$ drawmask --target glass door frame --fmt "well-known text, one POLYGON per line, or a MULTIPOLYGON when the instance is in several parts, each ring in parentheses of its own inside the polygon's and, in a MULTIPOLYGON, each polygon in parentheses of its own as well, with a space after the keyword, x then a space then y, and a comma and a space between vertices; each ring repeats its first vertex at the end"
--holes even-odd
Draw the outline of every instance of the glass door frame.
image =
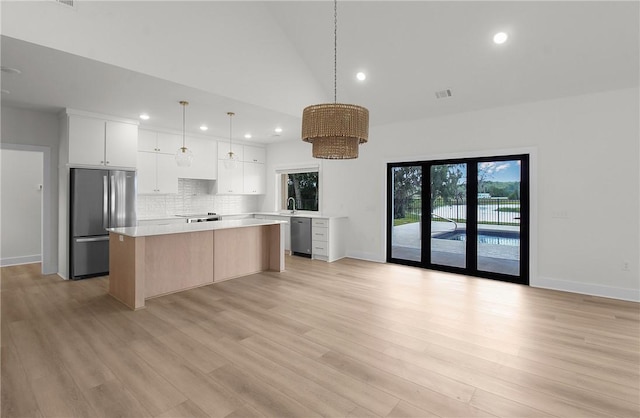
POLYGON ((457 158, 452 159, 387 163, 387 217, 386 258, 387 262, 490 279, 529 285, 530 261, 530 183, 529 154, 518 154, 481 157, 457 158), (477 253, 478 249, 477 240, 478 220, 477 216, 478 200, 478 164, 486 162, 515 161, 520 160, 520 249, 519 272, 518 276, 501 273, 478 270, 477 265, 477 253), (466 268, 441 265, 431 263, 431 205, 424 202, 430 202, 431 167, 446 164, 467 164, 466 268), (392 258, 393 210, 393 195, 394 191, 393 168, 404 166, 422 166, 422 185, 421 189, 422 207, 422 219, 428 219, 430 222, 422 222, 421 239, 421 262, 392 258))

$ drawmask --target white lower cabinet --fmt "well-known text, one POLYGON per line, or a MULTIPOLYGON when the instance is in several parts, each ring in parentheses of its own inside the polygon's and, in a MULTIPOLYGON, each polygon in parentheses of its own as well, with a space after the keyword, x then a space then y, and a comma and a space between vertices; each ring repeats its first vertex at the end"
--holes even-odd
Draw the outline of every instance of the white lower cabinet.
POLYGON ((173 154, 165 154, 154 152, 147 152, 139 151, 137 163, 138 165, 137 179, 138 187, 138 194, 174 194, 178 192, 178 168, 173 154))
POLYGON ((347 225, 347 218, 343 217, 339 218, 312 218, 312 258, 330 262, 346 257, 346 251, 345 236, 347 225))

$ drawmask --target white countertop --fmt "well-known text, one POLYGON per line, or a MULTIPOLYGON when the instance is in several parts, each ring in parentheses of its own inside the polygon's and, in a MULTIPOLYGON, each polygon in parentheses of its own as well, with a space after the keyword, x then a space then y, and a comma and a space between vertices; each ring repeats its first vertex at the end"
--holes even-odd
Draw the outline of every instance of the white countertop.
POLYGON ((346 218, 346 216, 331 216, 319 214, 308 212, 298 212, 294 213, 286 212, 255 212, 254 215, 276 216, 289 217, 296 217, 319 218, 327 219, 342 218, 346 218))
POLYGON ((108 231, 114 233, 132 237, 139 237, 163 235, 203 231, 227 229, 268 225, 287 223, 286 221, 266 220, 260 219, 243 219, 239 220, 224 220, 212 222, 187 223, 183 223, 160 225, 146 225, 134 227, 107 228, 108 231))

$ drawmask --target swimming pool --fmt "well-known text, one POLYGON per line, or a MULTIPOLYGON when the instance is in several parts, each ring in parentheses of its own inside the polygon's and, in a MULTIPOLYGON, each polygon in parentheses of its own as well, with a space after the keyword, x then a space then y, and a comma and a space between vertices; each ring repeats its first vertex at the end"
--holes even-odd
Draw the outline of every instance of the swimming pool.
MULTIPOLYGON (((520 235, 518 231, 494 231, 487 230, 479 232, 478 236, 478 243, 481 244, 501 245, 512 246, 520 246, 520 235)), ((462 230, 457 231, 447 232, 433 236, 434 239, 439 239, 461 241, 466 242, 466 231, 462 230)))

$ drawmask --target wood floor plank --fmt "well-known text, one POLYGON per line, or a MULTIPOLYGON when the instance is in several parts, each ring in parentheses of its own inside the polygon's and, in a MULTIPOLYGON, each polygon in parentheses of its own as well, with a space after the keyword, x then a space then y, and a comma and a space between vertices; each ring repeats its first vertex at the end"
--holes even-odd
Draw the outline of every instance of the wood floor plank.
POLYGON ((156 371, 170 381, 175 388, 185 397, 189 399, 203 411, 210 416, 224 416, 243 406, 243 402, 230 391, 215 381, 191 366, 178 355, 172 352, 161 342, 157 340, 145 340, 132 343, 132 349, 137 353, 156 371))
POLYGON ((333 352, 328 352, 319 359, 326 364, 351 375, 373 386, 387 391, 392 395, 405 400, 431 413, 443 416, 489 417, 493 415, 465 403, 433 391, 425 387, 376 368, 367 366, 358 360, 333 352))
POLYGON ((155 417, 162 418, 209 418, 210 416, 203 411, 194 403, 190 399, 155 417))
POLYGON ((368 411, 381 416, 388 414, 397 404, 399 400, 385 392, 324 365, 314 359, 308 358, 288 349, 286 341, 282 341, 282 345, 260 336, 254 336, 241 341, 242 345, 263 356, 319 384, 328 389, 340 394, 368 411))
POLYGON ((320 417, 321 415, 311 410, 268 385, 230 364, 217 369, 208 375, 212 377, 217 381, 232 390, 241 397, 248 403, 259 411, 264 411, 265 415, 273 417, 320 417))
POLYGON ((158 373, 126 345, 116 338, 102 323, 91 317, 74 317, 67 320, 81 333, 98 356, 113 373, 143 406, 147 410, 153 415, 161 413, 185 401, 187 398, 158 373))
POLYGON ((31 380, 31 385, 40 409, 44 416, 49 417, 76 417, 83 418, 97 415, 96 412, 89 404, 69 374, 64 370, 60 370, 58 373, 42 376, 31 380))
POLYGON ((115 379, 83 391, 85 397, 95 412, 95 417, 151 417, 151 415, 134 397, 119 381, 115 379))
POLYGON ((1 389, 1 416, 6 418, 13 417, 40 417, 42 416, 28 379, 23 367, 20 359, 13 344, 6 344, 1 349, 0 387, 1 389))
POLYGON ((401 400, 391 412, 387 416, 387 418, 424 418, 437 417, 439 416, 433 413, 417 407, 403 400, 401 400))

